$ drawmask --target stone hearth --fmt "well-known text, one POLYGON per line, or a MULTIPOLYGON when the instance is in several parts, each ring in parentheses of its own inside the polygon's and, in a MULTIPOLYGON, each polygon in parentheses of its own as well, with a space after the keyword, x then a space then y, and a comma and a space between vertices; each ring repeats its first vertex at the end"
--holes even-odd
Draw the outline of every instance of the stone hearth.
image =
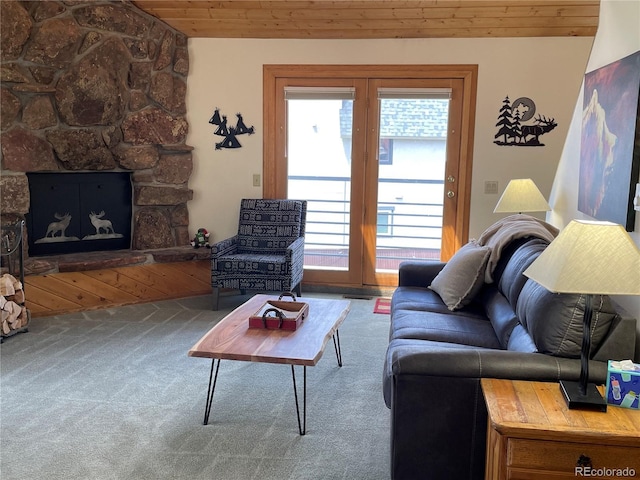
POLYGON ((103 252, 90 252, 40 257, 32 257, 25 260, 25 275, 37 275, 64 272, 85 271, 157 263, 179 262, 199 260, 208 260, 210 256, 210 250, 206 248, 196 249, 190 246, 140 251, 128 250, 122 250, 103 252))
MULTIPOLYGON (((0 177, 2 224, 12 224, 23 219, 30 208, 27 172, 68 172, 117 171, 132 172, 133 204, 132 258, 151 250, 168 250, 189 245, 189 217, 187 203, 194 195, 187 185, 192 169, 192 148, 185 144, 187 130, 185 96, 189 61, 186 37, 128 2, 112 1, 75 1, 0 2, 1 36, 1 173, 0 177)), ((31 264, 46 263, 49 259, 31 259, 31 264)))

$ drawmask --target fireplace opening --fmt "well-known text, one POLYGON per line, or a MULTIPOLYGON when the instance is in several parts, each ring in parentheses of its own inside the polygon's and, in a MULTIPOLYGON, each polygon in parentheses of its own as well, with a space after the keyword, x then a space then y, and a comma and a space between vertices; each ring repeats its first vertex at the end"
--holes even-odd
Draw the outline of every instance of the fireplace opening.
POLYGON ((132 187, 130 172, 54 173, 27 173, 30 193, 30 209, 26 216, 29 252, 30 256, 127 249, 131 249, 132 213, 132 187))

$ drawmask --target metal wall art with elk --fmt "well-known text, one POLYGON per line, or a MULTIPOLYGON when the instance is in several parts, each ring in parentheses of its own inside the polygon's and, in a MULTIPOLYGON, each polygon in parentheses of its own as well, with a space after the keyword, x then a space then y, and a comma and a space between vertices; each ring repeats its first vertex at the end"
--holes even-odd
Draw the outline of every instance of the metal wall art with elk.
POLYGON ((540 114, 534 117, 536 113, 536 104, 529 98, 525 97, 521 97, 510 103, 508 95, 503 101, 496 125, 499 129, 495 136, 494 143, 501 146, 545 146, 540 141, 540 137, 556 128, 557 124, 554 118, 549 118, 540 114))

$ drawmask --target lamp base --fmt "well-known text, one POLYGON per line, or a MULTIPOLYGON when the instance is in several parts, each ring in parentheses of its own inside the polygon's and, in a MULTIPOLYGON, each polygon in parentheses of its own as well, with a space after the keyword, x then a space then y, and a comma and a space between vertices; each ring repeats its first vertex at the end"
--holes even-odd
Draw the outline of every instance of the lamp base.
POLYGON ((580 390, 580 386, 579 382, 569 381, 560 381, 560 389, 569 409, 581 409, 605 412, 607 411, 607 404, 594 384, 587 384, 586 394, 582 394, 580 390))

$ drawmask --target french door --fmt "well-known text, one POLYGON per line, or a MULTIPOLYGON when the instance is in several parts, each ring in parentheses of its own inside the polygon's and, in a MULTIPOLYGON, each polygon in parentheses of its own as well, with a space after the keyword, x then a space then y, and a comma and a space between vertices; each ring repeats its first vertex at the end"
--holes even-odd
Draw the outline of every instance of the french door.
POLYGON ((305 265, 305 283, 359 285, 397 285, 397 267, 401 260, 415 258, 448 259, 468 238, 468 215, 476 70, 474 66, 290 66, 270 65, 264 69, 265 124, 264 163, 264 198, 300 198, 308 200, 305 265))

